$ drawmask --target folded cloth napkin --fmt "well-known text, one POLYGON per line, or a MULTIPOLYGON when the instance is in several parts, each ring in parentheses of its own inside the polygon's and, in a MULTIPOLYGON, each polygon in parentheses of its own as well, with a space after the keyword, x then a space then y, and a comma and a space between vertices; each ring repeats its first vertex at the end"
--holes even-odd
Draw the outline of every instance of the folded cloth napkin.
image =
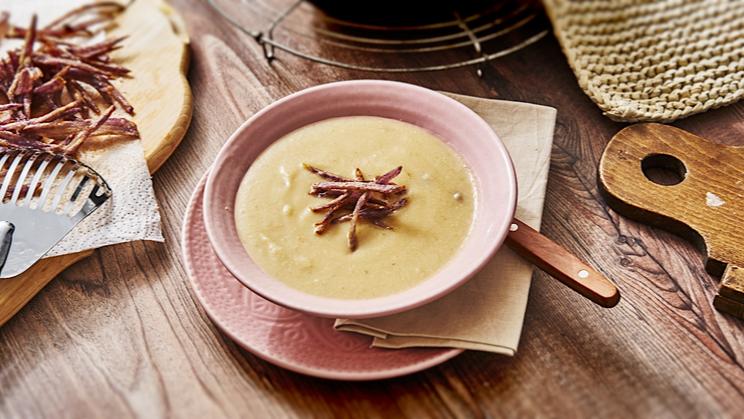
MULTIPOLYGON (((336 330, 361 333, 375 337, 371 346, 389 348, 432 347, 446 347, 486 351, 510 355, 516 353, 525 313, 533 267, 504 246, 485 267, 467 283, 443 298, 408 312, 374 319, 356 320, 338 319, 335 324, 336 330)), ((545 106, 448 94, 472 109, 488 122, 504 143, 510 153, 516 169, 519 193, 516 218, 539 230, 549 169, 556 110, 545 106)))

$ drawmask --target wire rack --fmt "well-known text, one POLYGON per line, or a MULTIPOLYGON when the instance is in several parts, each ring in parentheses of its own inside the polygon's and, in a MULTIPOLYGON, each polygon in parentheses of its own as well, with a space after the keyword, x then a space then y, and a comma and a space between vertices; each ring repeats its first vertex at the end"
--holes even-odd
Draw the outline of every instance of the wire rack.
MULTIPOLYGON (((279 51, 318 63, 356 70, 393 73, 435 71, 476 65, 477 74, 482 76, 483 64, 527 47, 546 36, 549 25, 539 0, 498 0, 474 2, 458 2, 456 7, 433 1, 425 12, 409 13, 410 9, 388 16, 381 14, 379 10, 359 9, 356 14, 348 8, 336 11, 327 5, 334 1, 280 0, 208 0, 211 6, 231 23, 250 36, 263 47, 264 56, 269 62, 275 59, 279 51)), ((393 3, 378 0, 377 4, 388 5, 393 3)), ((410 0, 398 0, 404 4, 410 0)), ((359 2, 337 2, 364 4, 359 2)))

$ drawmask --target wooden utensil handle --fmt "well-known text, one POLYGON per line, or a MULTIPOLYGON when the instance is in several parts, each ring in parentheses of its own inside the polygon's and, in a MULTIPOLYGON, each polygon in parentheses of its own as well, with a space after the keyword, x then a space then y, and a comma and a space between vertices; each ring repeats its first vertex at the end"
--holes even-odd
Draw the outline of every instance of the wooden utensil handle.
POLYGON ((572 254, 567 250, 522 222, 514 218, 506 241, 507 245, 521 256, 575 291, 601 306, 610 308, 614 306, 620 301, 620 293, 616 286, 607 278, 572 254))

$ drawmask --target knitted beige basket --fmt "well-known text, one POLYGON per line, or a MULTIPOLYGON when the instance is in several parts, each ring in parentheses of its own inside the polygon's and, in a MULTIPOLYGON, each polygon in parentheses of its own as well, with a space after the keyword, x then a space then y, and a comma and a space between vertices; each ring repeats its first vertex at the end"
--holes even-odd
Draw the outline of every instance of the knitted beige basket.
POLYGON ((667 122, 735 102, 744 96, 744 0, 543 0, 557 36, 582 89, 612 119, 622 121, 656 121, 667 122))

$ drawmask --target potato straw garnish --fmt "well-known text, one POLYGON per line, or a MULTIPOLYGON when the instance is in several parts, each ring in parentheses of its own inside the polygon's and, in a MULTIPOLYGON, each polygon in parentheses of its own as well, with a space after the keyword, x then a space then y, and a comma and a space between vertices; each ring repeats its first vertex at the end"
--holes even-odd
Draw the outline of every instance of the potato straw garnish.
POLYGON ((305 169, 326 180, 312 185, 310 194, 318 197, 332 199, 327 203, 309 208, 314 212, 325 212, 323 219, 315 224, 315 234, 323 234, 331 225, 349 221, 350 226, 347 238, 348 247, 354 252, 358 246, 358 240, 356 231, 358 222, 362 220, 380 228, 392 230, 391 226, 385 223, 384 219, 405 206, 409 200, 400 197, 406 193, 406 187, 392 182, 402 171, 402 165, 372 180, 366 180, 361 170, 357 168, 354 179, 344 177, 304 164, 305 169))
POLYGON ((106 144, 116 140, 132 140, 140 138, 137 128, 133 121, 111 116, 117 107, 132 116, 134 108, 110 81, 129 76, 129 70, 113 62, 109 55, 113 51, 120 49, 125 36, 94 43, 81 44, 111 23, 115 15, 125 8, 117 2, 99 2, 74 9, 41 28, 37 28, 37 18, 34 14, 27 29, 11 25, 9 12, 0 12, 0 42, 6 39, 23 39, 23 46, 8 51, 0 60, 0 145, 38 149, 60 154, 75 155, 83 143, 96 142, 106 144), (102 111, 97 102, 106 105, 102 111))

